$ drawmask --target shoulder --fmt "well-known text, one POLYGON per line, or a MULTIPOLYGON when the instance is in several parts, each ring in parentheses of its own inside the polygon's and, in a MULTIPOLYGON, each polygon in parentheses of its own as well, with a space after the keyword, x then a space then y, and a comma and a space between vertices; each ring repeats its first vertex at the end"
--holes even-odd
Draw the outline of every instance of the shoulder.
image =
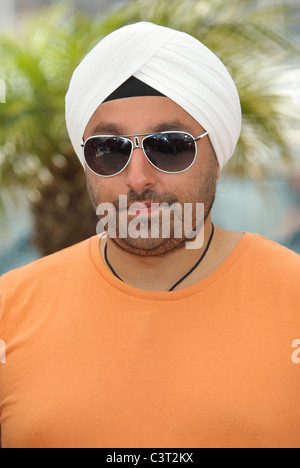
POLYGON ((277 266, 283 268, 294 269, 300 269, 300 255, 284 246, 279 244, 278 243, 260 235, 261 234, 250 234, 254 241, 252 247, 255 252, 256 256, 256 260, 260 263, 268 261, 273 267, 277 266))
POLYGON ((276 284, 289 289, 300 292, 299 284, 300 272, 300 255, 277 243, 258 234, 252 234, 246 233, 247 242, 243 257, 244 269, 248 271, 251 276, 263 284, 273 285, 273 289, 276 288, 276 284))
POLYGON ((300 267, 300 255, 284 246, 257 233, 229 231, 218 227, 220 248, 224 249, 224 257, 226 258, 232 254, 235 259, 239 259, 242 261, 238 264, 249 268, 253 267, 257 270, 264 271, 268 269, 275 271, 294 271, 299 273, 300 267))
POLYGON ((26 332, 50 316, 54 317, 70 309, 70 303, 74 303, 76 295, 83 295, 86 287, 89 282, 94 269, 90 256, 90 250, 91 238, 83 242, 41 259, 26 266, 10 272, 0 277, 0 322, 1 338, 7 342, 18 333, 26 332))
POLYGON ((28 327, 35 321, 39 320, 46 310, 62 310, 66 305, 66 296, 74 298, 74 295, 79 294, 83 289, 89 280, 92 268, 89 251, 91 238, 85 241, 34 262, 26 266, 7 273, 0 278, 0 325, 1 333, 5 333, 8 336, 24 324, 28 327))
POLYGON ((0 278, 0 298, 7 294, 16 296, 22 290, 30 291, 38 286, 42 288, 54 282, 58 283, 62 276, 74 274, 80 270, 88 255, 89 249, 90 239, 80 243, 51 255, 43 258, 23 267, 17 269, 7 273, 0 278))

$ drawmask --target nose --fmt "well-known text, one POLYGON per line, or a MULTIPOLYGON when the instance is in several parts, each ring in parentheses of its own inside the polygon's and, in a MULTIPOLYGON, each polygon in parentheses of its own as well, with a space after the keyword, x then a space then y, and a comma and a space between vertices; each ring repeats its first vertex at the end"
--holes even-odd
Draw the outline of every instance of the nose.
POLYGON ((135 146, 130 162, 125 171, 126 183, 129 189, 139 193, 143 192, 146 189, 150 189, 156 185, 156 170, 150 163, 147 159, 141 146, 136 144, 137 142, 135 140, 135 146))

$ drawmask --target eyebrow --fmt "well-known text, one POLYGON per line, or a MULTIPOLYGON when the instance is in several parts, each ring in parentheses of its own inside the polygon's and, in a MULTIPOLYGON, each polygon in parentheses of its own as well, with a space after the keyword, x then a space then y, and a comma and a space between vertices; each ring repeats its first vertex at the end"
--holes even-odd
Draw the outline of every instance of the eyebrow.
MULTIPOLYGON (((177 131, 175 130, 186 131, 192 133, 192 129, 189 125, 185 124, 179 120, 173 120, 175 121, 163 122, 157 125, 145 133, 158 133, 166 131, 177 131)), ((112 123, 103 124, 99 124, 92 129, 92 136, 103 135, 112 135, 125 136, 129 134, 124 132, 124 128, 123 128, 116 124, 112 123)))
POLYGON ((121 135, 122 133, 122 128, 117 125, 112 123, 108 123, 106 124, 99 124, 95 127, 94 127, 92 131, 92 135, 121 135))
POLYGON ((175 131, 173 130, 187 131, 192 132, 192 128, 189 125, 184 123, 179 120, 173 120, 175 121, 165 122, 160 124, 153 129, 154 133, 166 131, 175 131))

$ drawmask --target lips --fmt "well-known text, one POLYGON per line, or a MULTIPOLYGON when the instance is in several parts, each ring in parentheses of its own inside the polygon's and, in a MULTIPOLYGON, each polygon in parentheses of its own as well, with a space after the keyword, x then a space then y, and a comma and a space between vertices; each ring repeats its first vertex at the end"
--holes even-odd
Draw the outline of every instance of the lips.
POLYGON ((152 205, 154 204, 150 202, 137 202, 128 206, 128 213, 132 215, 140 214, 141 215, 148 215, 152 211, 156 210, 157 207, 152 205))

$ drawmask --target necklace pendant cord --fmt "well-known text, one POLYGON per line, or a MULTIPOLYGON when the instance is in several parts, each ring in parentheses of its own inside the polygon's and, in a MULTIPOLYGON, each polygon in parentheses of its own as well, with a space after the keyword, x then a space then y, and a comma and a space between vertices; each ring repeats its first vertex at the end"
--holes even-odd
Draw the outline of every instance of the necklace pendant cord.
MULTIPOLYGON (((214 235, 215 227, 214 229, 214 224, 212 222, 212 229, 210 237, 206 247, 205 250, 200 258, 187 274, 186 274, 169 289, 169 292, 173 291, 176 287, 180 284, 196 269, 203 260, 205 257, 210 247, 214 235)), ((123 282, 125 282, 118 275, 115 271, 111 265, 108 260, 107 249, 107 242, 104 249, 104 252, 105 260, 109 268, 114 275, 116 277, 123 282)))
POLYGON ((178 285, 182 282, 198 267, 205 257, 210 247, 214 234, 214 225, 212 222, 212 229, 210 237, 205 250, 200 258, 197 262, 186 275, 185 275, 169 289, 169 292, 173 291, 178 285))

